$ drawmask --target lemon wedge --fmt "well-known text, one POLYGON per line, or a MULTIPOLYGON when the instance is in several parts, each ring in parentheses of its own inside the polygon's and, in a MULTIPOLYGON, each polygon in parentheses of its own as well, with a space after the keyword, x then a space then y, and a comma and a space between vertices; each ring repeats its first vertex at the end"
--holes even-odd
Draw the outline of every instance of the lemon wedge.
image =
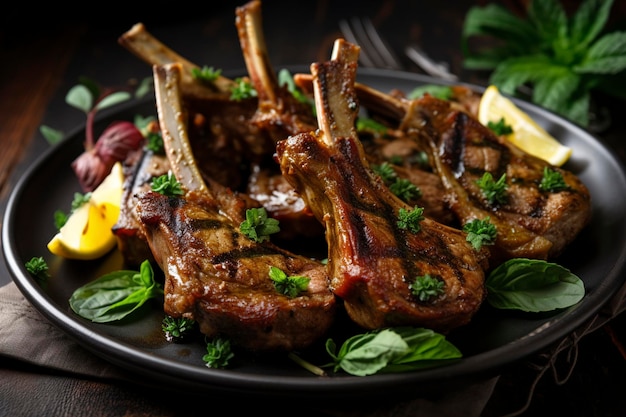
POLYGON ((49 242, 47 246, 49 251, 54 254, 69 259, 91 260, 104 256, 116 246, 117 241, 112 229, 119 217, 123 186, 123 173, 121 163, 116 163, 109 174, 104 180, 92 193, 89 201, 73 211, 65 224, 49 242))
POLYGON ((526 152, 542 159, 555 166, 561 166, 569 159, 572 153, 572 149, 562 144, 539 125, 525 112, 512 101, 500 93, 496 86, 492 85, 485 90, 479 103, 478 118, 481 123, 486 126, 490 122, 498 122, 503 118, 505 123, 513 128, 513 133, 506 136, 508 140, 526 152))

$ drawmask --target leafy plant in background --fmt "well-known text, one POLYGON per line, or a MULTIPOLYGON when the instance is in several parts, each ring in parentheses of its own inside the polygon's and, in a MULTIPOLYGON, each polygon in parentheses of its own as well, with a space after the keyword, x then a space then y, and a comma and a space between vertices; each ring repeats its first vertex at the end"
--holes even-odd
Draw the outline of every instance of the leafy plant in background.
POLYGON ((584 0, 572 16, 567 15, 562 5, 556 0, 531 0, 528 6, 526 19, 516 16, 502 6, 496 4, 472 7, 466 16, 462 37, 462 45, 465 58, 464 65, 467 69, 493 70, 489 80, 504 93, 511 95, 519 95, 519 87, 526 86, 532 89, 531 101, 553 111, 585 127, 589 125, 591 91, 597 90, 613 96, 626 98, 626 79, 624 71, 626 67, 626 32, 603 33, 614 0, 584 0), (480 50, 471 50, 471 40, 476 37, 490 38, 495 43, 480 50))

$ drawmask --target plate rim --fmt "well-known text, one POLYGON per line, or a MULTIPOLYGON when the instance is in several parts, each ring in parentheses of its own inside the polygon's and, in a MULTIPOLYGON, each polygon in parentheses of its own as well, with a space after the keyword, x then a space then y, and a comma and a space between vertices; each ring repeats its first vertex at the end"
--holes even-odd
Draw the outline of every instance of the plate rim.
MULTIPOLYGON (((344 376, 320 379, 312 375, 302 376, 280 376, 274 379, 265 375, 252 375, 231 370, 216 370, 178 362, 172 359, 154 356, 145 351, 139 351, 123 341, 112 341, 82 325, 79 317, 73 317, 57 307, 53 299, 40 288, 18 259, 12 240, 15 233, 13 221, 22 193, 35 174, 46 162, 70 143, 84 129, 84 125, 78 127, 60 143, 48 149, 30 165, 15 185, 7 201, 2 228, 2 246, 7 266, 12 278, 22 293, 38 311, 59 328, 93 353, 119 366, 135 371, 169 379, 183 379, 186 386, 200 390, 241 391, 262 395, 275 394, 278 389, 281 394, 330 397, 352 395, 360 396, 372 389, 389 385, 395 387, 405 384, 444 383, 450 377, 459 378, 458 374, 472 378, 494 375, 505 366, 522 359, 547 347, 569 335, 598 313, 612 299, 595 300, 609 290, 614 294, 620 288, 616 277, 624 271, 626 263, 626 243, 622 247, 615 264, 610 268, 609 275, 613 278, 601 282, 596 292, 585 296, 586 308, 573 309, 567 320, 561 320, 549 326, 551 333, 539 335, 541 331, 503 346, 463 358, 454 364, 402 374, 382 374, 365 377, 344 376), (127 358, 138 359, 136 363, 128 363, 127 358), (519 349, 528 353, 520 357, 519 349), (590 299, 598 302, 589 306, 590 299)), ((624 166, 613 151, 592 133, 548 110, 522 100, 514 99, 524 109, 538 111, 552 122, 565 125, 606 153, 605 157, 612 162, 622 181, 626 183, 626 176, 624 166)), ((451 82, 420 74, 391 70, 360 68, 357 77, 394 78, 425 84, 464 85, 478 91, 484 91, 485 87, 461 82, 451 82)), ((150 102, 151 98, 126 103, 99 115, 98 120, 104 120, 116 114, 150 102)), ((305 67, 287 67, 294 72, 305 70, 305 67)))

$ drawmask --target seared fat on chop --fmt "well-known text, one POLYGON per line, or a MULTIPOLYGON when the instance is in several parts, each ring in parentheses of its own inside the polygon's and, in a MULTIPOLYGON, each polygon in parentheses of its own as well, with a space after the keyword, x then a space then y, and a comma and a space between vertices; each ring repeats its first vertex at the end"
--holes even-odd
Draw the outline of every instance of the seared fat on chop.
POLYGON ((484 275, 487 253, 474 250, 466 240, 466 233, 427 218, 420 221, 420 230, 414 233, 397 225, 400 209, 410 211, 414 209, 394 195, 369 166, 355 129, 355 121, 359 108, 354 86, 359 48, 340 39, 336 41, 332 61, 311 64, 319 130, 292 136, 278 143, 277 155, 283 174, 302 196, 319 221, 323 223, 329 248, 328 262, 333 292, 343 299, 345 308, 351 319, 364 328, 373 329, 389 326, 414 325, 444 331, 466 324, 478 310, 485 296, 484 275), (429 275, 443 283, 441 293, 424 301, 411 291, 411 283, 419 276, 429 275))
POLYGON ((165 274, 165 312, 174 317, 188 317, 196 320, 202 333, 210 337, 223 335, 236 345, 254 351, 288 351, 307 347, 326 333, 334 320, 336 301, 329 287, 329 279, 326 266, 320 262, 291 253, 266 241, 259 244, 239 232, 239 224, 246 217, 232 207, 245 206, 238 195, 214 183, 206 184, 199 173, 188 140, 186 111, 182 104, 180 92, 181 67, 178 63, 154 67, 154 72, 158 114, 167 154, 174 173, 185 193, 184 197, 169 197, 153 192, 145 193, 138 197, 137 213, 155 259, 165 274), (278 292, 269 275, 270 267, 276 267, 289 276, 304 276, 310 278, 307 290, 293 298, 278 292))

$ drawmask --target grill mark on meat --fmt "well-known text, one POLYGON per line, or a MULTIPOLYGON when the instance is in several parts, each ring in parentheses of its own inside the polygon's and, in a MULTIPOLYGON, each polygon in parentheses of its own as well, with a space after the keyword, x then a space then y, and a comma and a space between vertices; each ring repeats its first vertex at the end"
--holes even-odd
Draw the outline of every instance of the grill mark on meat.
MULTIPOLYGON (((400 208, 409 211, 414 208, 396 197, 370 167, 354 127, 358 106, 353 86, 356 67, 356 56, 347 60, 345 56, 333 54, 337 59, 311 65, 314 82, 319 131, 291 136, 277 144, 277 155, 283 174, 303 196, 320 222, 324 224, 329 248, 328 263, 331 273, 331 287, 334 293, 343 299, 343 304, 351 319, 364 328, 375 328, 398 325, 420 325, 439 330, 446 331, 468 322, 479 307, 485 295, 484 285, 485 251, 473 251, 462 232, 427 218, 420 223, 421 230, 416 233, 398 227, 397 218, 400 208), (431 274, 445 281, 445 294, 426 301, 420 301, 412 293, 410 283, 417 275, 431 274)), ((335 45, 335 52, 348 43, 339 39, 335 45)))
POLYGON ((181 98, 180 82, 181 68, 180 63, 154 67, 155 88, 159 121, 167 154, 174 173, 184 192, 184 197, 167 197, 151 191, 140 194, 136 210, 146 237, 156 261, 164 272, 165 278, 164 292, 165 296, 164 311, 171 316, 193 318, 198 322, 201 332, 208 337, 225 336, 235 345, 251 351, 287 351, 306 348, 326 333, 334 321, 336 300, 329 288, 328 268, 319 261, 291 253, 270 242, 256 242, 239 231, 239 225, 245 217, 240 213, 247 205, 242 196, 216 183, 207 184, 198 168, 190 147, 185 107, 181 98), (310 278, 307 290, 295 297, 289 297, 276 289, 269 273, 271 267, 279 268, 288 276, 305 276, 310 278))

